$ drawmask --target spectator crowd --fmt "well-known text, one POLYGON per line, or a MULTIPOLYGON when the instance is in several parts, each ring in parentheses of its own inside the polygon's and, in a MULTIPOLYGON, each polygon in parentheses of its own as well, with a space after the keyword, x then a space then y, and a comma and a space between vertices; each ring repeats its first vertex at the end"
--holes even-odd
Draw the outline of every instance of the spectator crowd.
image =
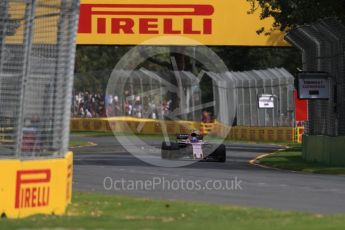
POLYGON ((142 98, 138 95, 129 95, 127 91, 125 96, 121 98, 119 96, 115 95, 94 94, 87 92, 79 92, 74 94, 72 104, 72 113, 73 117, 88 118, 93 118, 111 116, 109 117, 120 116, 131 116, 140 118, 144 117, 147 118, 158 119, 159 117, 163 117, 168 116, 172 109, 172 100, 153 98, 155 97, 146 97, 142 98))

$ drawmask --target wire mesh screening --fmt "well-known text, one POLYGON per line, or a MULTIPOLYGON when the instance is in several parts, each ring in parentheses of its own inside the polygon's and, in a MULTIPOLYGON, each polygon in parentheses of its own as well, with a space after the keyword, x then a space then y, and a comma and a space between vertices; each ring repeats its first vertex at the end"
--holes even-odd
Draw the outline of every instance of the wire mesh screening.
POLYGON ((328 18, 318 22, 317 26, 321 32, 327 36, 330 44, 330 61, 332 72, 334 76, 336 82, 335 93, 334 91, 336 109, 334 108, 336 115, 336 123, 338 135, 345 135, 345 80, 345 26, 338 21, 332 18, 328 18))
POLYGON ((232 124, 240 126, 293 127, 295 123, 294 116, 294 78, 289 72, 284 69, 277 69, 257 70, 242 72, 228 72, 224 74, 220 74, 208 73, 216 83, 213 84, 217 85, 215 95, 219 95, 222 88, 224 78, 232 87, 228 86, 224 94, 236 93, 235 100, 236 107, 232 107, 228 106, 229 99, 227 96, 219 97, 217 103, 223 112, 220 116, 221 122, 225 124, 232 124), (268 94, 274 96, 274 108, 267 109, 259 108, 258 103, 258 97, 264 94, 268 94), (236 113, 236 119, 234 123, 227 118, 227 114, 232 114, 236 113))
MULTIPOLYGON (((113 71, 111 77, 116 80, 107 87, 109 87, 105 96, 105 102, 106 114, 108 117, 119 116, 131 116, 139 118, 145 118, 165 120, 188 120, 201 121, 201 109, 204 108, 201 104, 201 93, 198 78, 190 72, 178 71, 167 71, 155 72, 145 69, 141 69, 134 71, 113 71)), ((91 105, 85 107, 83 104, 84 109, 88 110, 91 105)), ((86 98, 82 101, 88 101, 86 98)))
POLYGON ((68 147, 69 131, 69 124, 74 64, 75 50, 75 41, 78 17, 79 0, 9 0, 2 0, 0 4, 0 56, 1 60, 0 65, 0 156, 22 158, 62 156, 66 153, 68 147))
POLYGON ((215 108, 214 114, 214 118, 220 122, 226 125, 232 126, 234 123, 237 105, 236 90, 235 91, 236 84, 235 80, 226 76, 226 74, 223 74, 211 72, 204 73, 212 79, 213 85, 214 108, 215 108))
POLYGON ((286 39, 298 48, 303 51, 303 71, 322 71, 330 73, 332 87, 329 100, 319 100, 309 101, 308 112, 309 110, 309 120, 306 129, 306 133, 310 135, 325 135, 332 136, 345 135, 345 113, 344 94, 345 90, 344 75, 344 61, 345 27, 337 19, 331 18, 327 18, 316 22, 310 25, 301 26, 287 34, 286 39))

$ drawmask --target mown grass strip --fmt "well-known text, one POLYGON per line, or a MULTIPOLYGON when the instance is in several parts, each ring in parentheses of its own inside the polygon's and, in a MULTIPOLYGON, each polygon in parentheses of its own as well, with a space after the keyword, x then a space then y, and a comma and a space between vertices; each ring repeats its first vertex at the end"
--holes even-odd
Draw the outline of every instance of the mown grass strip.
POLYGON ((307 162, 303 159, 302 154, 302 144, 294 144, 289 146, 289 148, 283 151, 277 152, 260 159, 256 163, 267 166, 275 168, 290 170, 295 171, 299 171, 311 173, 324 174, 328 174, 341 175, 345 174, 345 167, 334 167, 323 164, 312 162, 307 162))
POLYGON ((73 204, 69 207, 65 216, 36 216, 19 220, 12 220, 2 219, 0 222, 0 229, 19 229, 17 228, 30 229, 34 228, 43 229, 142 229, 234 229, 239 230, 244 229, 271 230, 269 229, 292 230, 300 229, 307 230, 343 229, 345 224, 345 215, 332 215, 310 214, 295 212, 284 212, 266 209, 248 208, 224 205, 216 205, 201 203, 161 200, 156 200, 97 194, 87 193, 74 193, 73 204))

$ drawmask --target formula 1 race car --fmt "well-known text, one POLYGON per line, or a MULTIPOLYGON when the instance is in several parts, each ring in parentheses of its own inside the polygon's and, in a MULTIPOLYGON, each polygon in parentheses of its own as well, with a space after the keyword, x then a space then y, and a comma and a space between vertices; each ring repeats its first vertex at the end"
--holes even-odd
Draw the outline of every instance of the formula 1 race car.
POLYGON ((181 134, 177 135, 175 142, 162 142, 161 151, 161 155, 162 159, 178 160, 179 159, 190 159, 203 161, 207 161, 226 162, 226 148, 224 144, 213 144, 207 143, 203 141, 203 136, 197 134, 194 132, 191 134, 181 134))

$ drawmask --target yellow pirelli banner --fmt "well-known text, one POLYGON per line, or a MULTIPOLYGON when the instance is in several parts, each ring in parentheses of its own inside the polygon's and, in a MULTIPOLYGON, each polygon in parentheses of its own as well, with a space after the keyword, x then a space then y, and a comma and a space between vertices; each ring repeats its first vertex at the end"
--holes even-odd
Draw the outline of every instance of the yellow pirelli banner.
POLYGON ((295 128, 291 127, 233 127, 228 137, 228 139, 233 140, 250 141, 254 141, 277 142, 296 142, 295 135, 294 136, 295 130, 295 128))
POLYGON ((71 201, 72 189, 73 155, 70 151, 64 158, 58 159, 34 160, 21 161, 19 160, 0 160, 0 211, 1 215, 11 218, 18 218, 36 214, 51 214, 60 215, 64 213, 67 206, 71 201))
POLYGON ((176 134, 187 134, 194 130, 198 130, 203 134, 208 135, 208 134, 230 140, 239 141, 254 141, 261 142, 259 141, 272 142, 301 142, 301 137, 305 128, 300 127, 296 128, 292 127, 252 127, 236 126, 232 127, 223 124, 217 121, 214 123, 205 123, 189 121, 167 121, 161 122, 158 120, 129 117, 114 117, 112 118, 75 118, 71 119, 71 131, 75 131, 80 132, 87 131, 125 133, 136 134, 163 134, 163 128, 166 133, 173 135, 176 134))
POLYGON ((79 28, 77 40, 78 44, 108 44, 131 45, 143 44, 152 45, 221 45, 244 46, 287 46, 283 39, 283 33, 278 31, 274 32, 269 36, 259 35, 255 32, 262 27, 271 28, 274 19, 260 20, 259 11, 253 14, 247 14, 251 7, 249 3, 245 0, 131 0, 81 0, 79 28))
POLYGON ((230 127, 226 125, 220 123, 216 121, 212 130, 209 134, 222 137, 229 140, 240 141, 275 142, 293 142, 295 143, 300 142, 300 139, 303 132, 300 131, 298 135, 299 128, 289 127, 252 127, 238 126, 230 127))
MULTIPOLYGON (((59 8, 52 5, 46 4, 36 4, 36 7, 34 9, 35 18, 33 20, 32 31, 32 44, 43 44, 56 45, 57 41, 58 27, 59 17, 61 13, 59 8), (49 27, 49 29, 46 28, 49 27)), ((27 33, 25 30, 26 25, 24 20, 26 16, 26 10, 29 5, 24 1, 9 1, 8 13, 11 19, 15 21, 16 27, 15 31, 12 35, 6 36, 5 43, 10 44, 23 44, 24 40, 27 33)), ((55 2, 51 3, 55 5, 55 2)))
POLYGON ((168 134, 178 134, 182 133, 186 134, 191 132, 193 130, 200 130, 201 122, 185 121, 168 121, 160 122, 159 120, 147 119, 128 117, 114 117, 112 118, 71 118, 71 131, 85 131, 108 132, 124 133, 139 134, 162 134, 164 129, 168 134))

